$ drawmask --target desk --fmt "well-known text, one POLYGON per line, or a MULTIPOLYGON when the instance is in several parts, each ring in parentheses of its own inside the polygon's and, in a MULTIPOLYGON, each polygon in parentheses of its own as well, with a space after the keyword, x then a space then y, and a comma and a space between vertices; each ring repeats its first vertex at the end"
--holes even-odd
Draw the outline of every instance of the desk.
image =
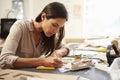
POLYGON ((88 78, 88 80, 111 80, 109 73, 106 72, 98 69, 97 70, 94 66, 89 69, 87 69, 76 71, 72 71, 71 73, 71 71, 63 73, 58 70, 59 69, 53 70, 37 70, 34 68, 24 68, 19 70, 29 71, 36 72, 40 73, 38 72, 45 73, 57 74, 61 74, 72 75, 78 75, 82 77, 88 78))
MULTIPOLYGON (((86 69, 77 71, 71 71, 63 73, 58 70, 59 69, 53 70, 37 70, 34 68, 23 68, 18 70, 28 71, 40 73, 45 73, 56 74, 60 74, 73 75, 77 75, 83 77, 88 78, 88 80, 111 80, 109 73, 106 72, 95 68, 93 65, 90 69, 86 69)), ((79 78, 79 80, 80 80, 80 79, 79 78)))

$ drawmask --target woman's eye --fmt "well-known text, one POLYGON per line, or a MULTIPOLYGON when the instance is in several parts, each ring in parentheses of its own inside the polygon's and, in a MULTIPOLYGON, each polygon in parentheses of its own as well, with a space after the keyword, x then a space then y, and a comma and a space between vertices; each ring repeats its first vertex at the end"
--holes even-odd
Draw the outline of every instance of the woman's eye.
POLYGON ((53 24, 52 23, 53 27, 58 27, 58 25, 57 24, 53 24))

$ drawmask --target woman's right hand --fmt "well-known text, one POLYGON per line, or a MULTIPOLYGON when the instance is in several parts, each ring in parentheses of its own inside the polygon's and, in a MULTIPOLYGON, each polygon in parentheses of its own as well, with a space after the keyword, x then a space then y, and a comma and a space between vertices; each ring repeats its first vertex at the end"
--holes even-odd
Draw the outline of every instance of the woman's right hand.
POLYGON ((45 59, 43 65, 47 67, 54 67, 59 68, 63 66, 61 65, 63 65, 61 60, 59 59, 61 58, 55 57, 50 56, 46 58, 45 59))

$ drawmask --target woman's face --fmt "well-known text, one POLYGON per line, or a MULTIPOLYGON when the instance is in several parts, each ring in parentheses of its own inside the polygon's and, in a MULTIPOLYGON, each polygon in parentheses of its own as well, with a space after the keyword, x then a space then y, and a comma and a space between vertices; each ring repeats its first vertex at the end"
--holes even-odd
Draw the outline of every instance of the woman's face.
POLYGON ((44 32, 47 37, 50 37, 58 32, 61 27, 63 27, 64 23, 65 25, 66 19, 65 18, 61 18, 49 19, 45 18, 42 23, 42 28, 44 32))

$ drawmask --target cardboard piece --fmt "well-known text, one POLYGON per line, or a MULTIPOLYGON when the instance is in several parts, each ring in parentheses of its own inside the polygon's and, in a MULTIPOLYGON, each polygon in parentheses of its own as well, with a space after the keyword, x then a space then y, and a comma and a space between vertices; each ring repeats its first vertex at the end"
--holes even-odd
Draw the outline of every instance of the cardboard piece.
MULTIPOLYGON (((36 72, 25 71, 15 70, 10 69, 6 69, 4 70, 0 70, 0 78, 3 78, 5 80, 17 80, 15 78, 22 76, 22 78, 26 76, 29 77, 34 78, 32 77, 39 78, 43 78, 39 80, 78 80, 79 76, 74 75, 70 75, 58 74, 54 74, 46 73, 42 73, 38 72, 40 73, 36 72)), ((28 80, 26 79, 19 79, 22 80, 28 80)))

